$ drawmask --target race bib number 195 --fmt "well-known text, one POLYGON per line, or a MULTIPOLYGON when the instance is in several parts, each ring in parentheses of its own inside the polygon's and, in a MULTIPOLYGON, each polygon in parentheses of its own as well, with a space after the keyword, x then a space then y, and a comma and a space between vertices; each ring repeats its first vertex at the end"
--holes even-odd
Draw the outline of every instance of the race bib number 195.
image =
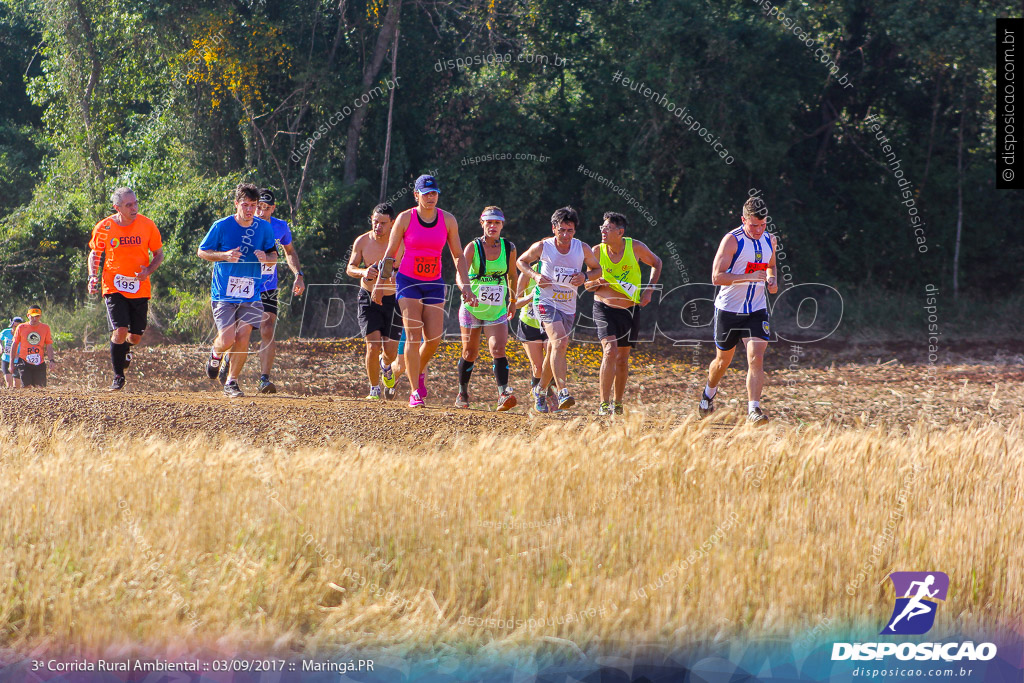
POLYGON ((229 276, 226 291, 227 296, 234 298, 241 298, 245 299, 250 298, 255 294, 255 283, 254 278, 244 277, 229 276))
POLYGON ((135 294, 139 292, 140 288, 140 281, 135 278, 130 278, 120 274, 115 274, 113 281, 114 287, 120 292, 135 294))

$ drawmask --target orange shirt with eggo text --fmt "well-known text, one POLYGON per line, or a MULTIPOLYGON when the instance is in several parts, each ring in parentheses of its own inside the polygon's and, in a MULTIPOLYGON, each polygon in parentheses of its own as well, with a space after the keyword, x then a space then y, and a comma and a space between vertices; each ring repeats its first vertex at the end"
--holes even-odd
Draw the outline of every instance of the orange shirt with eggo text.
POLYGON ((33 365, 40 365, 43 361, 45 346, 53 343, 50 327, 44 323, 31 324, 27 323, 20 323, 15 330, 12 345, 12 350, 17 346, 19 350, 18 356, 27 363, 33 365))
POLYGON ((94 227, 89 245, 90 249, 105 253, 105 260, 102 271, 102 295, 118 293, 128 298, 149 298, 151 294, 151 285, 148 277, 142 280, 135 280, 135 275, 151 261, 150 252, 155 252, 162 248, 161 236, 153 221, 138 213, 131 224, 124 226, 119 226, 112 215, 102 220, 94 227))

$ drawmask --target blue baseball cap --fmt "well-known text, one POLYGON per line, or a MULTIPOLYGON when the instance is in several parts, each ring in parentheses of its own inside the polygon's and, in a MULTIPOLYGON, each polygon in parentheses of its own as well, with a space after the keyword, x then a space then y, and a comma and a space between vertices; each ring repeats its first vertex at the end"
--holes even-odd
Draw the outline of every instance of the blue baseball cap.
POLYGON ((415 191, 420 193, 433 192, 441 193, 434 175, 433 176, 425 174, 418 177, 415 182, 415 191))

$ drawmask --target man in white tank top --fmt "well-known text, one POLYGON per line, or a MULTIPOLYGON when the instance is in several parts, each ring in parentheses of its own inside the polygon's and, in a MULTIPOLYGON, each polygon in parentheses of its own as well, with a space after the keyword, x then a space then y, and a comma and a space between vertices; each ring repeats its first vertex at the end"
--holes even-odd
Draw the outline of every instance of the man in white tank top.
POLYGON ((773 235, 765 233, 768 213, 761 197, 751 197, 743 204, 742 225, 725 235, 719 246, 713 265, 712 283, 721 287, 715 299, 714 333, 716 346, 716 357, 710 365, 707 384, 702 393, 698 408, 699 417, 703 418, 714 411, 713 399, 717 393, 717 386, 731 363, 737 343, 742 339, 746 347, 748 363, 747 383, 748 399, 748 422, 756 426, 767 424, 768 420, 759 406, 764 379, 763 359, 770 336, 770 329, 766 293, 777 294, 776 263, 776 241, 773 235))
POLYGON ((578 288, 588 279, 594 278, 601 274, 600 263, 590 246, 573 237, 579 221, 577 212, 572 207, 564 207, 555 211, 551 218, 553 237, 535 243, 516 261, 520 272, 537 281, 533 304, 535 316, 542 324, 549 340, 540 383, 534 390, 535 408, 538 412, 548 412, 545 391, 553 376, 558 390, 558 410, 572 407, 576 403, 567 386, 567 348, 575 314, 578 288), (539 260, 541 264, 539 272, 533 270, 532 265, 539 260))

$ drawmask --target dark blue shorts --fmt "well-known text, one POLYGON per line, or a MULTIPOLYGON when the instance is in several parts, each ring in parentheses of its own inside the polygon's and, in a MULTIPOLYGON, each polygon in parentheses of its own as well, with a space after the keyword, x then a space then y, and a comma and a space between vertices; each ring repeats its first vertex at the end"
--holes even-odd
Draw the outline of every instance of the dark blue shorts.
POLYGON ((424 281, 410 277, 399 272, 396 276, 397 300, 405 298, 422 300, 424 305, 441 304, 445 303, 446 286, 442 278, 431 281, 424 281))

